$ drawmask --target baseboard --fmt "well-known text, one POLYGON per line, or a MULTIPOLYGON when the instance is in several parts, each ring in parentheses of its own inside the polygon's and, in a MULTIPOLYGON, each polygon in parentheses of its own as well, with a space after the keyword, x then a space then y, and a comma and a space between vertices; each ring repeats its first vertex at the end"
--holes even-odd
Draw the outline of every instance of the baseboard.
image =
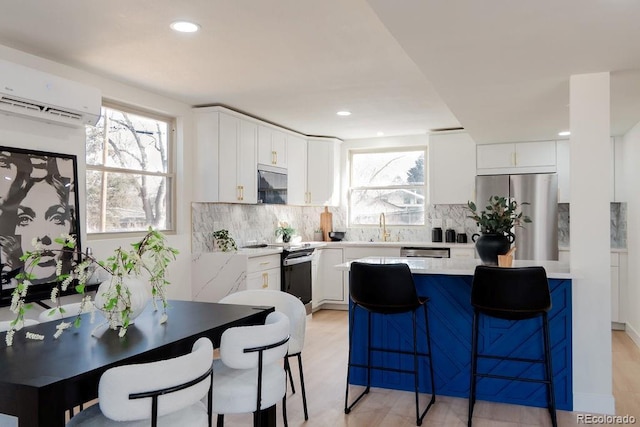
POLYGON ((640 335, 631 325, 627 323, 626 326, 625 331, 626 333, 636 345, 640 348, 640 335))
POLYGON ((619 331, 623 331, 626 329, 626 325, 625 323, 612 321, 611 324, 611 329, 614 330, 619 331))
POLYGON ((348 304, 334 303, 323 303, 316 309, 322 309, 337 310, 348 311, 349 307, 348 304))
POLYGON ((593 414, 598 414, 615 415, 615 400, 612 394, 577 393, 573 392, 573 412, 593 414))

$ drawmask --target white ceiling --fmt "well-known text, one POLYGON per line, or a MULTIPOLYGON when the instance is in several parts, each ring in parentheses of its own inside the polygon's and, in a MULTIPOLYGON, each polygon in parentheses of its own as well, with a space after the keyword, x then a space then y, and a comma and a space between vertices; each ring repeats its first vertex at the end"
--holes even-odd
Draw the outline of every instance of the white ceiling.
POLYGON ((149 0, 99 2, 94 0, 0 0, 0 44, 113 78, 194 105, 222 104, 309 135, 328 135, 345 139, 374 137, 378 131, 390 135, 419 134, 435 129, 464 126, 477 142, 548 139, 569 126, 568 101, 569 75, 612 70, 612 134, 621 134, 640 120, 640 2, 633 0, 540 0, 533 2, 506 0, 467 0, 445 1, 403 0, 149 0), (187 35, 173 33, 167 25, 178 18, 199 22, 202 31, 187 35), (349 117, 337 117, 335 112, 346 109, 354 113, 349 117))

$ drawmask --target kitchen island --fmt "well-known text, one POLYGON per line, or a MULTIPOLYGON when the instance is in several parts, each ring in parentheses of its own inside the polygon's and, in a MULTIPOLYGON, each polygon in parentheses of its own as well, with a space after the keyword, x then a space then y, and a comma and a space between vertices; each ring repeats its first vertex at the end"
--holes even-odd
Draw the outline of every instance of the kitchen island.
MULTIPOLYGON (((474 259, 398 258, 394 257, 368 257, 356 261, 378 264, 407 263, 412 271, 418 294, 429 297, 429 318, 437 394, 467 398, 469 393, 471 349, 472 307, 470 303, 471 285, 475 268, 481 261, 474 259)), ((573 410, 572 381, 572 339, 571 278, 568 264, 555 261, 515 261, 514 266, 543 266, 547 272, 552 300, 552 308, 549 315, 556 400, 558 409, 573 410)), ((480 324, 479 349, 482 353, 505 354, 525 358, 542 358, 541 318, 515 322, 482 316, 480 324)), ((545 386, 541 384, 483 378, 478 383, 478 399, 491 401, 543 407, 547 406, 545 386)), ((412 347, 411 314, 393 316, 373 315, 374 330, 373 345, 407 349, 412 347)), ((492 360, 479 360, 479 372, 494 371, 503 375, 543 377, 543 365, 492 360)), ((413 391, 413 376, 384 371, 372 371, 372 386, 413 391)), ((364 363, 366 359, 366 316, 364 310, 357 310, 355 330, 361 332, 354 335, 353 359, 355 363, 364 363)), ((413 357, 393 354, 374 354, 374 364, 392 367, 410 367, 413 357)), ((351 384, 365 385, 366 375, 365 369, 352 369, 351 384)), ((428 369, 422 369, 420 381, 421 392, 430 392, 428 369)), ((419 341, 419 351, 426 352, 425 340, 419 341)), ((337 266, 342 270, 349 270, 350 262, 337 266)), ((418 325, 425 325, 419 316, 418 325)))

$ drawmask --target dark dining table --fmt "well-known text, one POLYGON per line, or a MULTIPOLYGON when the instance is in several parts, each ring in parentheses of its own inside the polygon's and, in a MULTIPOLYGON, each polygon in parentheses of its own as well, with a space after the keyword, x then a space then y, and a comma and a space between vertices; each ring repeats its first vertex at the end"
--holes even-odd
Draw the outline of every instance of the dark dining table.
MULTIPOLYGON (((261 324, 274 307, 263 307, 171 300, 168 309, 168 321, 160 325, 162 310, 154 311, 151 303, 128 329, 126 335, 120 339, 117 331, 107 330, 98 338, 91 335, 93 329, 105 320, 99 313, 95 313, 95 322, 91 323, 89 314, 84 314, 79 328, 70 327, 57 339, 52 338, 60 321, 48 322, 25 328, 15 334, 12 347, 7 347, 4 343, 5 333, 0 333, 0 412, 18 417, 20 427, 52 426, 65 426, 65 410, 97 398, 99 379, 103 372, 114 366, 160 360, 188 353, 196 340, 201 337, 209 337, 218 348, 222 334, 228 327, 261 324), (25 331, 46 335, 43 341, 25 339, 25 331)), ((275 425, 275 406, 259 414, 266 425, 275 425)))

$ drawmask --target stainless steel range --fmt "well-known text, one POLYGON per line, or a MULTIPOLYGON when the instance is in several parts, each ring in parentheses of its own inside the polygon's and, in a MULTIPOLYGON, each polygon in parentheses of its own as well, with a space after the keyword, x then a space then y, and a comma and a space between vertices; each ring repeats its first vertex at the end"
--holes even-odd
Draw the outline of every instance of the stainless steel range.
POLYGON ((299 246, 291 246, 283 249, 281 257, 281 290, 289 293, 299 298, 305 305, 307 314, 311 313, 312 299, 312 261, 314 249, 308 245, 303 245, 299 246))

